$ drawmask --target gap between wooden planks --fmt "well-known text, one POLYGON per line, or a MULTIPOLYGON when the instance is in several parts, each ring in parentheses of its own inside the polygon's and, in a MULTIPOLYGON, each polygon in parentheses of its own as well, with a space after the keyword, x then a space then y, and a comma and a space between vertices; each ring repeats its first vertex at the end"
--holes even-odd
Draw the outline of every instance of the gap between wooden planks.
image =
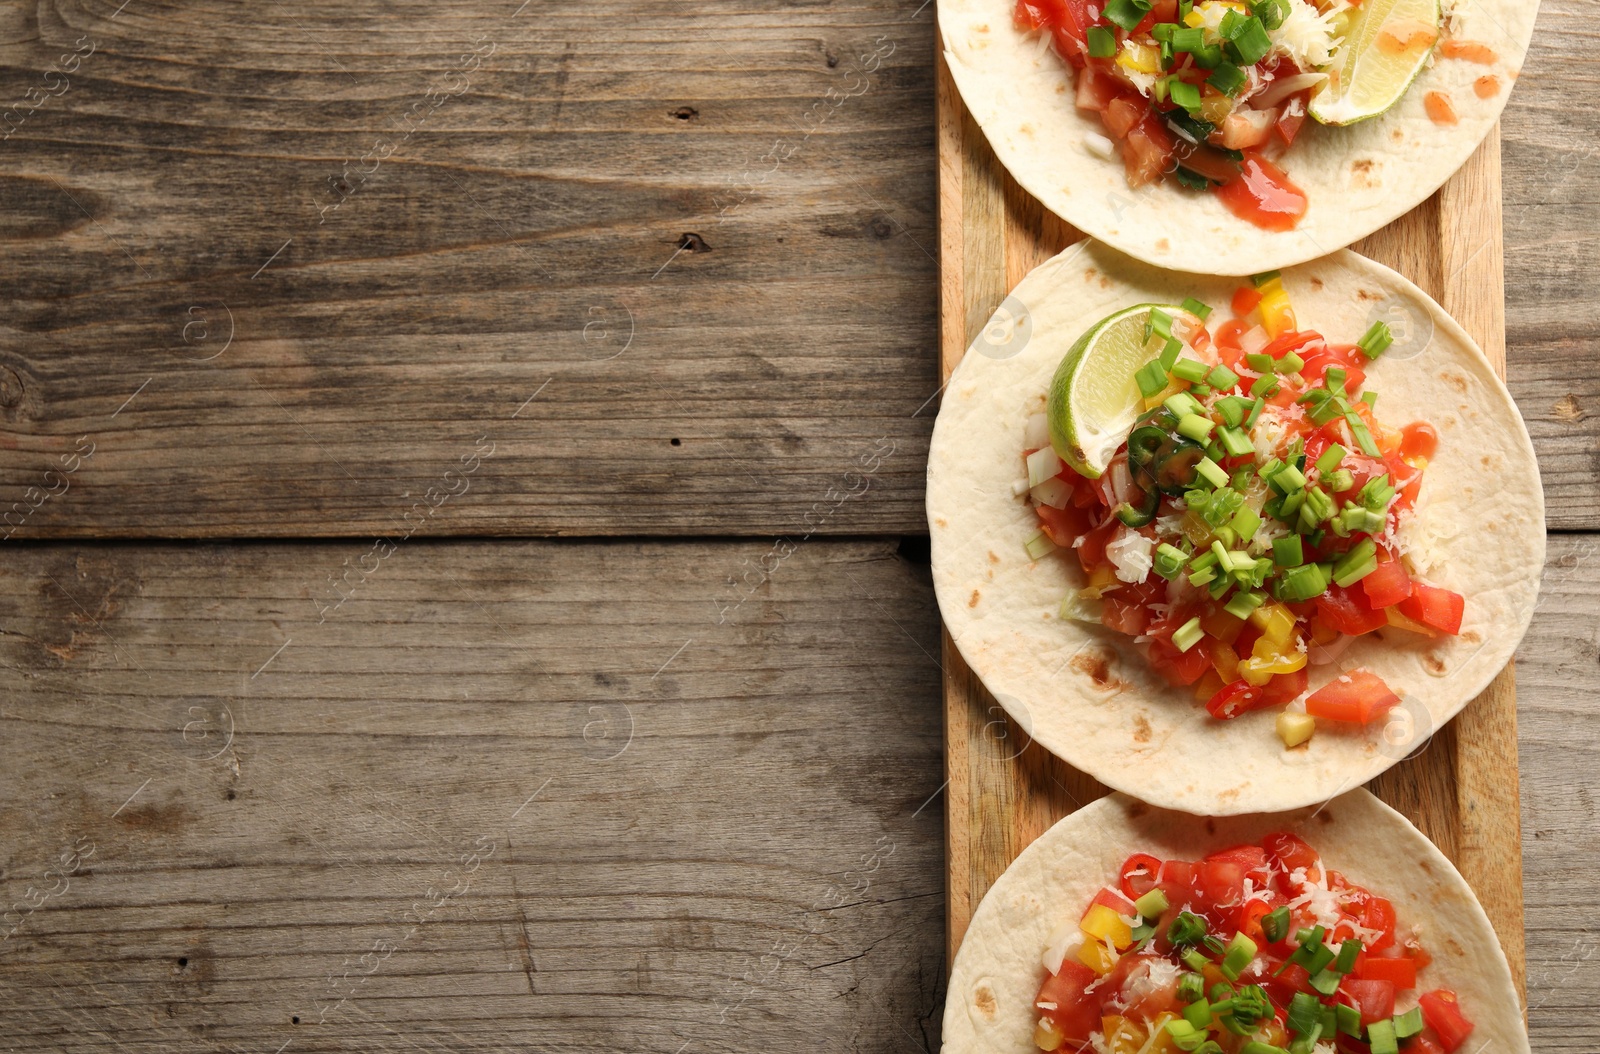
MULTIPOLYGON (((1108 791, 1105 787, 1031 743, 1018 751, 1024 735, 970 673, 946 632, 943 638, 947 795, 948 945, 952 960, 973 912, 987 889, 1020 851, 1057 820, 1108 791)), ((1514 670, 1509 666, 1484 693, 1434 737, 1423 754, 1395 766, 1368 787, 1418 825, 1460 869, 1481 899, 1505 950, 1520 992, 1525 980, 1514 670)), ((940 377, 946 381, 967 347, 1002 299, 1028 272, 1082 236, 1046 210, 1006 174, 960 100, 941 55, 937 88, 941 284, 940 377)), ((1465 165, 1429 201, 1354 246, 1356 250, 1401 272, 1434 297, 1473 336, 1503 378, 1505 371, 1504 303, 1499 126, 1465 165)))

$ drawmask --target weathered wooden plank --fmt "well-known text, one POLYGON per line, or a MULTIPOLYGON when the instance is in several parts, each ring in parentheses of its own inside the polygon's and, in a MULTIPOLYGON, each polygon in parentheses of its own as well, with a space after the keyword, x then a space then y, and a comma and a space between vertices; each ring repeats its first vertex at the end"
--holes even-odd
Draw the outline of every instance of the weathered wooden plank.
POLYGON ((886 0, 852 0, 815 9, 721 0, 687 11, 679 4, 379 4, 131 4, 0 6, 0 98, 22 100, 0 128, 6 274, 0 330, 0 498, 17 536, 381 534, 483 434, 498 444, 464 497, 427 519, 430 533, 607 534, 916 531, 936 371, 921 353, 934 339, 932 10, 886 0), (880 436, 900 450, 873 475, 870 493, 819 516, 814 507, 880 436), (69 479, 45 476, 81 435, 95 452, 69 479))
POLYGON ((1503 181, 1506 246, 1507 331, 1512 389, 1537 445, 1547 500, 1547 519, 1552 528, 1592 530, 1600 526, 1600 306, 1593 292, 1600 283, 1600 202, 1594 193, 1600 179, 1600 82, 1590 57, 1592 13, 1582 0, 1542 0, 1531 50, 1502 122, 1504 159, 1503 181))
POLYGON ((390 554, 325 617, 312 605, 327 573, 363 562, 365 543, 14 547, 0 581, 0 910, 0 1030, 8 1050, 317 1051, 390 1049, 772 1051, 937 1049, 942 992, 942 824, 936 616, 926 568, 898 557, 894 540, 802 543, 413 542, 390 554))

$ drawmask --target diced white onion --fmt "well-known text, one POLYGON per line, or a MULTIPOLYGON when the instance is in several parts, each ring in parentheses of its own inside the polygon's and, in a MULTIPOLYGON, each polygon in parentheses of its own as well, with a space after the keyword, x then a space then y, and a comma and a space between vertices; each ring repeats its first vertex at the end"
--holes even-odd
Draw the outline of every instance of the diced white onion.
POLYGON ((1041 530, 1036 531, 1025 541, 1024 546, 1029 558, 1033 560, 1039 560, 1049 555, 1057 549, 1057 545, 1041 530))
POLYGON ((1025 477, 1014 481, 1012 485, 1012 491, 1013 495, 1019 497, 1029 492, 1030 487, 1025 477))
POLYGON ((1051 447, 1046 446, 1029 455, 1026 460, 1028 471, 1028 481, 1031 488, 1059 474, 1064 464, 1051 447))
POLYGON ((1109 138, 1101 134, 1091 131, 1084 134, 1084 145, 1090 153, 1104 160, 1111 160, 1115 155, 1116 150, 1114 142, 1109 138))
POLYGON ((1058 477, 1052 477, 1032 488, 1031 495, 1036 503, 1058 509, 1064 509, 1072 498, 1072 488, 1058 477))
POLYGON ((1269 108, 1291 95, 1319 85, 1328 80, 1328 74, 1312 72, 1299 74, 1276 80, 1269 84, 1256 96, 1252 97, 1252 104, 1262 109, 1269 108))
POLYGON ((1047 413, 1038 413, 1029 417, 1025 425, 1024 444, 1024 449, 1040 449, 1051 445, 1050 432, 1047 413))
POLYGON ((1271 342, 1271 338, 1262 326, 1256 326, 1239 336, 1240 346, 1246 354, 1258 354, 1271 342))
POLYGON ((1105 605, 1098 599, 1091 599, 1082 594, 1091 590, 1069 592, 1062 600, 1058 613, 1062 619, 1097 624, 1101 624, 1105 605))

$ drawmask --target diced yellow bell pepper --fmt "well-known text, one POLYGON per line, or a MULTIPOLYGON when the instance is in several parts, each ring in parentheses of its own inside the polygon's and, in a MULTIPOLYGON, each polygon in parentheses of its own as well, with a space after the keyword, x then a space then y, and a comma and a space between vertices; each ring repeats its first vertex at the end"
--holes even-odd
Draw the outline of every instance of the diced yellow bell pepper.
POLYGON ((1160 52, 1155 46, 1133 43, 1121 48, 1115 62, 1132 71, 1154 74, 1160 72, 1160 52))
POLYGON ((1078 954, 1079 961, 1099 975, 1107 974, 1117 962, 1118 956, 1098 940, 1086 940, 1080 948, 1078 954))
POLYGON ((1112 1054, 1138 1054, 1143 1048, 1148 1038, 1144 1030, 1136 1023, 1120 1015, 1108 1015, 1102 1017, 1102 1032, 1106 1049, 1112 1054))
POLYGON ((1281 278, 1274 277, 1258 288, 1263 297, 1259 305, 1263 327, 1270 337, 1275 338, 1283 333, 1296 330, 1296 318, 1287 293, 1282 284, 1281 278))
POLYGON ((1262 631, 1262 639, 1270 640, 1274 645, 1281 645, 1290 640, 1295 626, 1295 616, 1284 605, 1274 600, 1269 600, 1250 613, 1249 620, 1262 631))
POLYGON ((1239 662, 1238 675, 1251 685, 1258 686, 1266 685, 1273 675, 1297 672, 1305 667, 1307 662, 1307 654, 1297 651, 1290 652, 1265 658, 1252 657, 1239 662))
POLYGON ((1040 1018, 1036 1025, 1034 1036, 1035 1046, 1042 1051, 1054 1051, 1059 1049, 1065 1041, 1064 1034, 1057 1030, 1048 1018, 1040 1018))
POLYGON ((1401 613, 1398 606, 1392 606, 1384 610, 1390 625, 1429 637, 1435 637, 1439 634, 1433 628, 1412 619, 1401 613))
POLYGON ((1232 99, 1226 95, 1207 87, 1201 99, 1200 112, 1203 119, 1215 125, 1221 125, 1225 119, 1232 113, 1234 107, 1232 99))
POLYGON ((1171 1034, 1167 1032, 1165 1027, 1168 1022, 1175 1019, 1177 1015, 1168 1012, 1164 1012, 1157 1015, 1151 1022, 1151 1035, 1153 1041, 1148 1049, 1144 1054, 1180 1054, 1180 1049, 1171 1034))
POLYGON ((1115 568, 1111 565, 1098 566, 1090 573, 1088 584, 1090 588, 1099 589, 1105 589, 1118 583, 1115 568))
POLYGON ((1113 909, 1103 904, 1095 904, 1086 914, 1080 924, 1080 928, 1085 934, 1098 941, 1110 941, 1117 951, 1124 950, 1132 944, 1131 929, 1127 921, 1113 909))
POLYGON ((1276 721, 1276 732, 1287 748, 1293 748, 1310 740, 1315 730, 1315 718, 1305 713, 1285 711, 1280 713, 1276 721))
POLYGON ((1226 684, 1238 679, 1239 659, 1230 644, 1208 636, 1204 641, 1207 654, 1216 672, 1226 684))
POLYGON ((1195 685, 1194 692, 1196 699, 1202 702, 1208 701, 1226 686, 1226 685, 1214 668, 1207 671, 1195 685))
POLYGON ((1262 1042, 1274 1047, 1282 1048, 1288 1045, 1288 1034, 1280 1023, 1274 1018, 1268 1018, 1261 1025, 1256 1037, 1258 1042, 1262 1042))
POLYGON ((1220 608, 1202 617, 1202 627, 1207 635, 1231 646, 1236 641, 1244 626, 1244 620, 1220 608))
POLYGON ((1147 411, 1153 409, 1165 402, 1167 398, 1181 391, 1186 390, 1186 386, 1181 386, 1173 381, 1169 381, 1168 385, 1161 391, 1154 395, 1143 400, 1142 408, 1147 411))

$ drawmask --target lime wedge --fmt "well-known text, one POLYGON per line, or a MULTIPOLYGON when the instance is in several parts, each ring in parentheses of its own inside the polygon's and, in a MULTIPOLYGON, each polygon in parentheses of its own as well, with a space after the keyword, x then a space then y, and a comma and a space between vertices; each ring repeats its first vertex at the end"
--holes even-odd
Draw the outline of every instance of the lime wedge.
POLYGON ((1325 70, 1330 79, 1326 87, 1310 100, 1309 113, 1317 122, 1330 125, 1349 125, 1384 113, 1400 99, 1426 63, 1438 38, 1440 15, 1439 0, 1369 0, 1358 9, 1325 70))
POLYGON ((1184 314, 1182 308, 1166 305, 1141 304, 1118 312, 1100 321, 1080 337, 1062 359, 1051 383, 1047 408, 1052 444, 1057 454, 1084 477, 1099 478, 1138 418, 1142 399, 1134 374, 1160 350, 1160 337, 1146 342, 1145 329, 1152 308, 1159 307, 1174 318, 1184 314))

